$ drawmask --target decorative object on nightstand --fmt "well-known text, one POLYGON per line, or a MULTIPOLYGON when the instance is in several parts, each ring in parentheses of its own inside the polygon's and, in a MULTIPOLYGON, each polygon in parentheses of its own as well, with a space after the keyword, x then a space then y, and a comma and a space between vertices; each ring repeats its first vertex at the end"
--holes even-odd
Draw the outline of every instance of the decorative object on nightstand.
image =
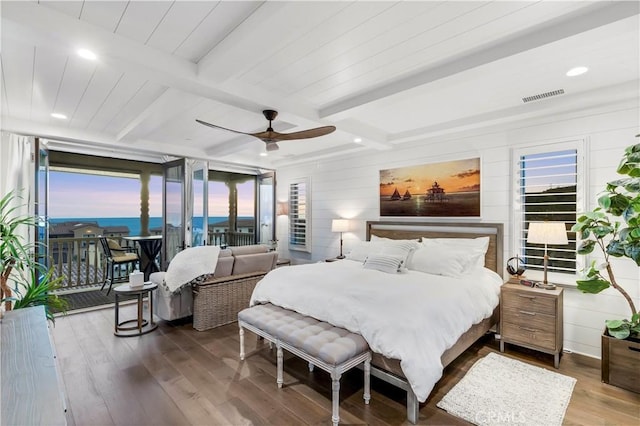
POLYGON ((529 288, 522 285, 510 284, 504 284, 501 289, 501 324, 500 328, 501 332, 500 351, 504 353, 504 343, 511 343, 554 355, 554 366, 558 368, 560 355, 563 343, 563 289, 559 288, 551 290, 546 290, 535 288, 529 288))
POLYGON ((524 262, 520 258, 521 257, 517 256, 517 255, 508 259, 506 268, 508 273, 510 274, 510 278, 508 281, 509 283, 516 284, 520 283, 520 280, 524 278, 523 275, 525 271, 524 262))
POLYGON ((349 221, 346 219, 333 219, 332 222, 331 232, 340 232, 340 253, 337 259, 344 259, 345 257, 343 254, 343 244, 342 233, 349 231, 349 221))
POLYGON ((555 285, 548 283, 547 278, 548 261, 549 259, 547 246, 548 244, 559 245, 564 245, 568 244, 566 225, 562 222, 531 222, 529 225, 527 237, 527 243, 540 244, 544 244, 544 274, 542 284, 537 286, 546 289, 555 289, 555 285))

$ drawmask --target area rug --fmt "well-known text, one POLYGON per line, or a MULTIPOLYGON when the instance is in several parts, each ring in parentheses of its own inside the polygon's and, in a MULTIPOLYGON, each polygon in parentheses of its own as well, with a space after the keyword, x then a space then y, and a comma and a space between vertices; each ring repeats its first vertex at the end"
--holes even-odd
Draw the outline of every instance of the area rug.
POLYGON ((491 353, 482 359, 476 362, 466 374, 436 405, 451 414, 478 425, 561 425, 575 384, 576 379, 545 369, 527 364, 495 353, 491 353))

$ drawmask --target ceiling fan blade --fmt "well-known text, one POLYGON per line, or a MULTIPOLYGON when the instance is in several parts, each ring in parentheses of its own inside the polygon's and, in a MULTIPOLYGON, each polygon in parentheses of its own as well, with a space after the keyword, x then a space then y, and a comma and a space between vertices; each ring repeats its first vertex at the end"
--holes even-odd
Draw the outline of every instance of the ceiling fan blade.
POLYGON ((255 136, 254 134, 250 133, 243 132, 231 129, 216 125, 197 119, 196 120, 197 122, 208 127, 220 129, 231 132, 244 135, 255 136))
POLYGON ((276 140, 292 140, 313 138, 323 136, 331 133, 336 130, 336 126, 326 126, 290 133, 282 133, 272 132, 277 134, 276 140))

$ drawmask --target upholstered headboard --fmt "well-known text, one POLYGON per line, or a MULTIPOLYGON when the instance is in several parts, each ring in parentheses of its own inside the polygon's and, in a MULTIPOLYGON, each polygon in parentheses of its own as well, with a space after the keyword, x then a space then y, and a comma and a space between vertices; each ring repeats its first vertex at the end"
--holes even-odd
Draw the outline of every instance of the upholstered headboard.
POLYGON ((462 223, 448 222, 444 223, 422 222, 402 222, 368 221, 366 225, 366 238, 368 242, 372 235, 394 239, 414 239, 423 237, 430 238, 474 238, 488 236, 490 240, 488 249, 485 258, 485 266, 501 275, 503 274, 503 223, 462 223))

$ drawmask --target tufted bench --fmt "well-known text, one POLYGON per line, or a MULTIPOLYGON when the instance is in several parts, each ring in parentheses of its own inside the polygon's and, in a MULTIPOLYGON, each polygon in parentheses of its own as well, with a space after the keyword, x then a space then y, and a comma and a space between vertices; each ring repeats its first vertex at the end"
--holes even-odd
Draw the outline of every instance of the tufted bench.
POLYGON ((310 368, 316 366, 330 373, 332 380, 332 423, 337 426, 339 419, 339 391, 341 374, 364 362, 364 400, 367 405, 370 399, 370 368, 371 354, 365 340, 360 335, 287 309, 270 304, 263 304, 245 309, 238 314, 240 341, 240 357, 243 361, 245 357, 244 344, 244 332, 245 328, 264 338, 271 343, 275 344, 277 349, 277 385, 281 389, 283 381, 283 349, 309 362, 310 368))

